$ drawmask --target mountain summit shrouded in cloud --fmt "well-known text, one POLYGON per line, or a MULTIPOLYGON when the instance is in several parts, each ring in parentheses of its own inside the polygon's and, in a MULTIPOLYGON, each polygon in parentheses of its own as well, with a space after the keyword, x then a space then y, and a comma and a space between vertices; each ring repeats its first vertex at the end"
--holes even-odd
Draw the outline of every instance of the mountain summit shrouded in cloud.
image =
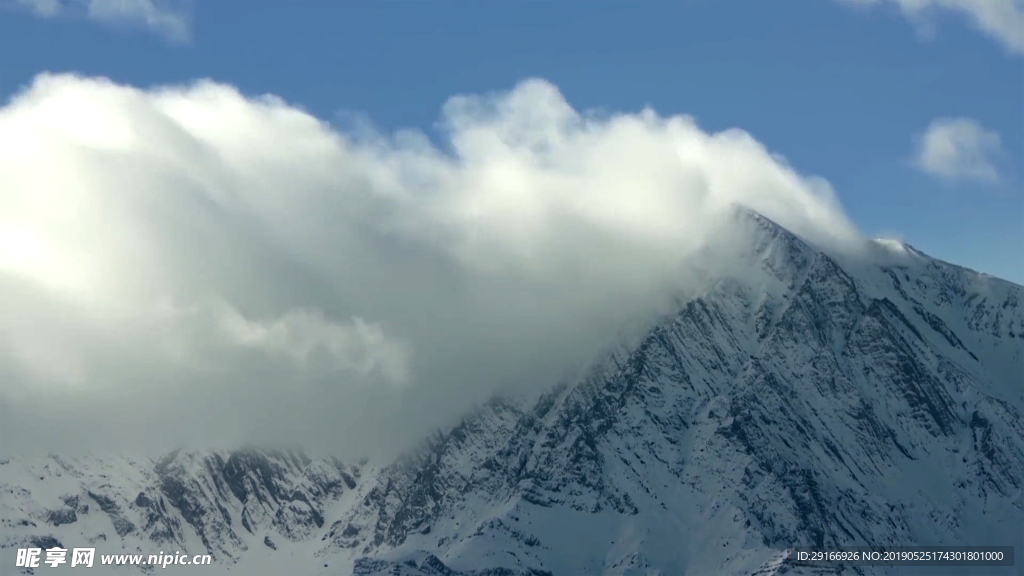
POLYGON ((96 554, 89 573, 410 576, 678 575, 701 576, 1019 574, 1024 538, 1024 171, 1024 111, 1019 102, 1024 49, 1024 0, 832 0, 820 2, 411 2, 196 2, 192 0, 0 0, 0 182, 0 573, 41 574, 96 554))
MULTIPOLYGON (((496 397, 393 461, 353 461, 307 456, 300 451, 176 450, 163 455, 55 454, 0 459, 0 518, 5 528, 0 564, 13 565, 16 547, 95 541, 108 553, 133 554, 153 548, 212 556, 207 574, 357 574, 367 576, 539 576, 547 574, 714 574, 723 576, 969 574, 1018 574, 1007 555, 1024 541, 1021 504, 1024 458, 1019 377, 1024 351, 1023 287, 936 260, 899 241, 872 242, 879 259, 833 258, 755 212, 742 211, 736 220, 749 226, 748 244, 733 256, 742 262, 745 283, 725 279, 656 322, 642 337, 601 357, 586 374, 534 399, 496 397), (1002 566, 896 566, 837 566, 835 561, 801 562, 791 547, 873 546, 905 550, 906 542, 938 547, 1005 545, 1002 566)), ((195 566, 171 566, 171 574, 195 573, 195 566)))
POLYGON ((735 231, 728 216, 736 205, 749 207, 821 245, 851 246, 861 242, 823 180, 801 176, 742 130, 704 133, 690 117, 660 117, 655 111, 602 115, 578 112, 547 82, 531 79, 500 95, 452 97, 443 107, 437 144, 418 131, 346 134, 272 96, 249 97, 216 82, 143 90, 93 78, 43 74, 0 111, 0 346, 4 448, 95 446, 115 439, 168 444, 298 443, 347 454, 400 447, 502 389, 539 389, 579 369, 626 326, 645 326, 677 298, 699 287, 698 274, 724 273, 727 259, 707 257, 708 250, 727 246, 735 231))

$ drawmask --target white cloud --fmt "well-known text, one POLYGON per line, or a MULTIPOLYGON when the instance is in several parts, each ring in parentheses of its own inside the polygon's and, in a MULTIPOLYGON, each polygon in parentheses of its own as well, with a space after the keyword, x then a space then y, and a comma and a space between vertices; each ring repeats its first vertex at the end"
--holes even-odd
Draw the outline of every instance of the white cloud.
POLYGON ((934 14, 942 10, 959 13, 968 17, 974 26, 984 33, 1000 43, 1010 52, 1020 55, 1024 54, 1024 0, 844 0, 853 4, 872 5, 886 3, 897 5, 904 15, 923 31, 930 34, 934 26, 934 14))
POLYGON ((43 17, 52 17, 59 14, 62 7, 61 0, 18 0, 18 4, 20 4, 31 10, 36 14, 43 17))
POLYGON ((283 354, 307 367, 317 353, 324 353, 333 363, 333 368, 340 370, 353 370, 365 376, 377 371, 389 382, 400 384, 408 380, 409 352, 402 343, 390 341, 379 325, 369 324, 356 316, 349 322, 341 323, 332 321, 316 310, 294 310, 271 322, 251 321, 230 308, 223 316, 223 328, 239 345, 263 349, 267 352, 283 354))
POLYGON ((139 27, 151 30, 173 42, 188 42, 190 38, 190 18, 185 3, 178 0, 16 0, 40 17, 84 17, 106 25, 118 26, 139 27))
POLYGON ((994 162, 1002 153, 1001 139, 998 133, 984 128, 975 120, 968 118, 940 118, 932 121, 924 132, 915 136, 916 148, 914 163, 922 171, 933 176, 950 180, 974 180, 993 183, 999 181, 999 173, 994 162))
POLYGON ((706 134, 689 117, 661 117, 652 111, 599 117, 574 111, 552 84, 530 80, 503 94, 453 97, 444 107, 438 147, 416 130, 383 135, 365 127, 347 134, 272 97, 246 98, 231 87, 211 82, 145 91, 99 79, 43 75, 0 111, 0 348, 0 437, 6 450, 32 445, 68 449, 120 442, 295 443, 344 455, 400 447, 502 389, 537 390, 579 370, 626 327, 644 327, 697 286, 698 270, 714 274, 728 259, 701 257, 705 250, 740 240, 730 215, 734 202, 748 206, 817 241, 843 244, 860 238, 841 212, 826 181, 800 176, 742 130, 706 134))

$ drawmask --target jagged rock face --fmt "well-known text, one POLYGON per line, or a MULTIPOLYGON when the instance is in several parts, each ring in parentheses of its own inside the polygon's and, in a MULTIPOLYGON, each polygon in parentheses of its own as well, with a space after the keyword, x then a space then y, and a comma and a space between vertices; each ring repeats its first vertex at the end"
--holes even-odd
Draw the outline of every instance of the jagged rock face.
POLYGON ((289 453, 173 454, 158 462, 115 460, 109 473, 98 472, 93 462, 52 457, 43 463, 5 462, 0 471, 18 467, 19 474, 1 473, 5 549, 36 538, 67 539, 84 517, 100 514, 110 519, 101 537, 151 550, 150 543, 212 553, 222 565, 298 551, 311 562, 297 573, 506 574, 553 573, 782 574, 781 551, 792 545, 1024 544, 1024 314, 1021 287, 931 259, 905 246, 906 258, 880 261, 826 254, 755 214, 756 239, 748 255, 749 277, 722 281, 651 330, 638 345, 613 350, 580 381, 565 384, 531 402, 496 399, 417 451, 388 466, 350 466, 289 453), (34 494, 38 484, 68 486, 52 503, 34 494))
POLYGON ((916 265, 883 266, 841 262, 812 248, 763 219, 754 262, 761 271, 759 283, 724 282, 659 326, 635 349, 615 354, 583 381, 551 393, 529 408, 494 402, 435 443, 418 464, 403 463, 384 470, 366 499, 334 524, 333 545, 373 555, 393 547, 448 551, 447 562, 473 558, 465 567, 489 563, 567 573, 661 569, 666 573, 749 573, 773 562, 779 549, 798 544, 1024 543, 1022 392, 1021 288, 914 254, 916 265), (592 559, 580 558, 587 545, 545 523, 590 533, 592 559), (515 559, 478 558, 495 544, 515 559), (474 435, 486 429, 490 447, 474 435))
POLYGON ((193 453, 177 451, 161 459, 86 456, 69 458, 53 455, 42 461, 2 461, 4 549, 24 547, 43 537, 72 546, 95 546, 99 551, 153 553, 176 550, 212 555, 219 564, 232 563, 247 552, 256 533, 270 543, 272 537, 294 541, 312 538, 323 525, 325 508, 356 486, 361 469, 332 460, 313 460, 301 454, 276 452, 193 453), (59 494, 56 507, 47 501, 50 494, 59 494), (19 477, 28 488, 13 487, 19 477))

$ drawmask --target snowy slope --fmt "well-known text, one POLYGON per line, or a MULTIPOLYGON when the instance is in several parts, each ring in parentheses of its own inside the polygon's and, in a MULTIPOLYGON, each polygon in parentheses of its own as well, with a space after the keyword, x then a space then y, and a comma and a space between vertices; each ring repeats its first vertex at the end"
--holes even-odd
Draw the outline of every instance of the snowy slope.
MULTIPOLYGON (((344 505, 359 481, 362 469, 332 460, 313 460, 296 453, 260 453, 249 451, 201 454, 178 451, 158 460, 100 455, 86 455, 74 458, 52 455, 43 459, 9 459, 0 461, 0 504, 4 575, 15 563, 12 550, 21 547, 95 547, 98 554, 153 554, 182 551, 191 554, 211 554, 218 574, 258 550, 275 550, 277 544, 314 541, 324 524, 324 514, 334 512, 333 506, 344 505)), ((196 574, 196 567, 181 570, 196 574)), ((38 569, 53 571, 48 565, 38 569)))
MULTIPOLYGON (((214 573, 267 574, 802 574, 780 561, 793 545, 1014 545, 1024 555, 1024 288, 931 258, 900 242, 875 241, 866 254, 825 253, 757 214, 744 215, 754 235, 739 277, 724 277, 656 326, 637 345, 621 346, 596 363, 589 375, 530 401, 496 399, 396 463, 350 464, 279 453, 175 453, 159 461, 105 456, 9 460, 0 465, 3 566, 13 566, 12 549, 33 542, 152 552, 171 548, 215 555, 214 573)), ((1012 569, 957 569, 950 573, 1024 573, 1024 562, 1012 569)), ((861 573, 936 573, 864 567, 861 573)))

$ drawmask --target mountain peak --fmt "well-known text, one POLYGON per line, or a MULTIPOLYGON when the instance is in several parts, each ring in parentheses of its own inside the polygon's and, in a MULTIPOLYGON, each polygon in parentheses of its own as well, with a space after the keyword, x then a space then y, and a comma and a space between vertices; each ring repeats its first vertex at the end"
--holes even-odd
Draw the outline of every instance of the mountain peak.
POLYGON ((928 257, 918 250, 908 243, 902 240, 891 238, 880 237, 870 240, 876 245, 894 254, 917 257, 928 257))
POLYGON ((417 451, 384 466, 344 463, 286 451, 178 451, 160 460, 89 457, 0 460, 0 509, 4 526, 1 563, 20 546, 105 546, 104 553, 145 553, 163 548, 213 555, 216 565, 231 573, 574 574, 582 573, 781 574, 788 548, 799 545, 1023 545, 1024 403, 1019 384, 1024 355, 1024 289, 928 257, 902 241, 870 240, 878 255, 864 262, 830 256, 755 210, 737 210, 736 216, 753 233, 753 248, 743 245, 740 269, 747 282, 724 282, 686 302, 632 343, 599 360, 587 374, 537 398, 485 404, 417 451))

